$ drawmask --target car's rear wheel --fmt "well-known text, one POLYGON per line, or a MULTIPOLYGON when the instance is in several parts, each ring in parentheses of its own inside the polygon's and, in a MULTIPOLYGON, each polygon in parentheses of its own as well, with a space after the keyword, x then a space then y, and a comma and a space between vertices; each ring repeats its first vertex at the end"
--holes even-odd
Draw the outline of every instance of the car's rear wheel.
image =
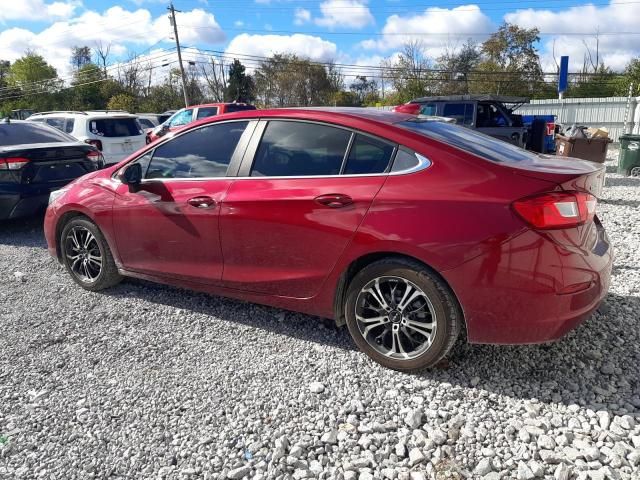
POLYGON ((370 264, 355 275, 348 288, 345 309, 347 325, 356 345, 374 360, 386 367, 407 372, 416 372, 434 366, 445 356, 454 344, 462 326, 463 319, 459 306, 448 286, 430 270, 419 263, 399 258, 389 258, 370 264))
POLYGON ((122 277, 119 273, 108 245, 99 228, 91 221, 82 217, 77 217, 70 220, 64 227, 61 234, 60 243, 63 262, 67 270, 75 282, 87 290, 96 291, 110 287, 121 281, 122 277))

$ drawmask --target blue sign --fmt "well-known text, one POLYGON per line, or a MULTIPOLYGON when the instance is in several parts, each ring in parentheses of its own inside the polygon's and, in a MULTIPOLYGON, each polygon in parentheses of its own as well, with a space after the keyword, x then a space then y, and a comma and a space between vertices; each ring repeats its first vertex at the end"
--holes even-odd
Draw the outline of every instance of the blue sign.
POLYGON ((558 92, 563 93, 567 90, 568 84, 568 66, 569 56, 562 56, 560 60, 560 68, 558 86, 558 92))

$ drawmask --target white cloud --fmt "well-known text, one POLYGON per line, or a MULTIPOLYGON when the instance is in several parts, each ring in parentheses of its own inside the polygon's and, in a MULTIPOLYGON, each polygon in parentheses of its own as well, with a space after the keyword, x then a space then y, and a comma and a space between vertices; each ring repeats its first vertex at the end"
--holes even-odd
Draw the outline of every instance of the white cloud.
POLYGON ((294 24, 297 25, 302 25, 310 21, 311 19, 311 13, 309 10, 302 8, 298 8, 295 10, 294 17, 294 24))
POLYGON ((267 57, 279 53, 290 53, 316 61, 326 62, 335 59, 337 55, 337 48, 336 44, 315 36, 301 34, 285 35, 260 35, 240 34, 231 40, 226 50, 228 55, 253 55, 267 57))
POLYGON ((43 0, 16 0, 11 2, 6 1, 0 10, 0 22, 11 20, 40 20, 66 18, 70 17, 81 4, 80 0, 74 0, 47 2, 43 0))
POLYGON ((419 15, 402 16, 395 14, 388 17, 382 31, 382 38, 365 40, 359 44, 362 48, 386 51, 399 48, 406 43, 418 39, 423 43, 426 54, 432 57, 437 57, 447 48, 456 47, 470 35, 474 33, 474 39, 480 39, 476 34, 483 33, 489 34, 495 30, 495 26, 488 16, 483 13, 477 5, 464 5, 450 9, 434 7, 429 8, 419 15))
POLYGON ((313 20, 317 25, 332 28, 339 27, 362 28, 375 22, 374 18, 364 0, 325 0, 320 5, 320 9, 322 16, 313 20))
MULTIPOLYGON (((637 32, 637 20, 640 16, 640 4, 630 4, 626 2, 616 3, 612 0, 610 4, 605 6, 586 5, 571 7, 565 10, 557 11, 527 9, 505 14, 505 20, 527 28, 537 27, 541 32, 562 32, 573 33, 573 35, 560 35, 553 37, 547 36, 543 37, 541 58, 544 68, 549 71, 555 71, 555 64, 553 60, 554 40, 556 56, 570 55, 570 71, 575 71, 582 68, 584 56, 587 51, 585 41, 594 55, 595 51, 596 37, 597 32, 637 32)), ((608 35, 604 34, 599 36, 599 45, 600 59, 608 66, 616 70, 622 70, 630 59, 640 54, 640 35, 608 35)))
MULTIPOLYGON (((23 55, 26 49, 31 49, 41 55, 58 70, 59 75, 68 76, 70 72, 69 58, 71 47, 79 45, 95 46, 97 42, 111 46, 111 53, 114 57, 125 54, 127 50, 142 46, 150 46, 164 39, 169 43, 172 30, 166 15, 162 14, 154 19, 149 11, 145 9, 130 11, 118 6, 114 6, 101 13, 93 11, 87 11, 75 18, 63 21, 58 21, 38 33, 23 29, 10 29, 0 33, 0 58, 13 61, 23 55)), ((186 12, 177 14, 177 21, 180 28, 180 36, 185 45, 194 44, 214 44, 223 42, 226 37, 212 14, 200 9, 196 9, 186 12)))

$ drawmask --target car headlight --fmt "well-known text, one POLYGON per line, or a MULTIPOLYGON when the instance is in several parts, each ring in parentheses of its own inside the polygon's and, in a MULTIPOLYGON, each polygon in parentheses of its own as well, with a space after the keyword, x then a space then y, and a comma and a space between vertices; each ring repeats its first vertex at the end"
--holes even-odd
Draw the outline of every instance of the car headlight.
POLYGON ((60 188, 62 189, 55 190, 50 192, 48 204, 50 205, 54 203, 68 191, 68 188, 60 188))

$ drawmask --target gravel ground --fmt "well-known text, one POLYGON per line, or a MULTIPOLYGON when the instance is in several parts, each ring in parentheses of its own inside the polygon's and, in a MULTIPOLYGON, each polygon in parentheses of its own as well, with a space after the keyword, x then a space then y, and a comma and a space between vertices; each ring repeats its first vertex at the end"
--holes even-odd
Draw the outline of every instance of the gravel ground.
MULTIPOLYGON (((107 292, 95 294, 80 290, 47 254, 39 220, 0 224, 0 479, 156 479, 273 479, 293 478, 372 479, 477 478, 640 479, 640 180, 609 174, 599 213, 617 249, 611 292, 599 312, 563 340, 550 346, 495 347, 459 345, 447 365, 417 377, 383 369, 355 350, 346 330, 335 330, 308 316, 130 280, 107 292)), ((608 161, 608 171, 615 171, 615 161, 608 161)))

